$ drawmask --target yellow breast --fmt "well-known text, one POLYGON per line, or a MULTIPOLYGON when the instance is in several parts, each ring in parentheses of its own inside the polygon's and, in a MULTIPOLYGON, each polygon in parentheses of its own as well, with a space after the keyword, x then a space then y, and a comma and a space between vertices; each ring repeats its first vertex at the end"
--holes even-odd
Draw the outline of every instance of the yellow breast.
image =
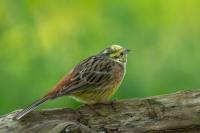
POLYGON ((85 91, 76 93, 71 96, 78 101, 83 102, 81 103, 89 104, 102 103, 107 101, 116 91, 118 87, 112 86, 112 88, 107 88, 96 90, 90 90, 90 89, 85 91))

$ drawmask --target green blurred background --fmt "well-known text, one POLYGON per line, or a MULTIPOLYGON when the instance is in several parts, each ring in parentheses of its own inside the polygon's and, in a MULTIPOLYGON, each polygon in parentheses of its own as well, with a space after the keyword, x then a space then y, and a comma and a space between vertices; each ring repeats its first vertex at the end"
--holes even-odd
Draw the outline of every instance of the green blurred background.
MULTIPOLYGON (((61 0, 57 1, 49 0, 1 0, 0 3, 0 113, 1 115, 23 107, 40 97, 53 87, 59 79, 81 60, 102 50, 112 44, 120 44, 134 50, 129 56, 127 68, 127 74, 124 81, 119 90, 113 98, 119 99, 144 97, 175 92, 179 90, 192 89, 200 88, 200 75, 199 71, 200 65, 200 0, 101 0, 97 1, 93 0, 61 0)), ((41 108, 78 107, 79 103, 67 97, 63 97, 54 101, 51 101, 43 105, 41 108)))

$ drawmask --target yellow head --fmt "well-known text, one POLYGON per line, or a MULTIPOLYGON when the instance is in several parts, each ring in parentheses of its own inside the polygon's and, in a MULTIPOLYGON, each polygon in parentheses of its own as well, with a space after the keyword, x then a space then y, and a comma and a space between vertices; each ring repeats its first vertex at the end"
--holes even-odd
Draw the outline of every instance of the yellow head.
POLYGON ((112 59, 113 60, 120 63, 126 63, 127 61, 127 56, 129 51, 130 53, 130 50, 119 45, 111 45, 111 46, 103 50, 100 54, 100 55, 105 56, 112 59))

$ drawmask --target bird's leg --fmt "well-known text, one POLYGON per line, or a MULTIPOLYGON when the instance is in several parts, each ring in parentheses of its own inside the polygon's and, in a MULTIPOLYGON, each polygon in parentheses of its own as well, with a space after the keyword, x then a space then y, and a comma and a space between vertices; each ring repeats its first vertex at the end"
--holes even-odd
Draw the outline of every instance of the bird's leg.
POLYGON ((114 100, 108 101, 102 101, 98 103, 97 103, 93 105, 101 105, 110 106, 115 112, 117 110, 115 106, 113 105, 115 104, 117 100, 115 98, 114 100))

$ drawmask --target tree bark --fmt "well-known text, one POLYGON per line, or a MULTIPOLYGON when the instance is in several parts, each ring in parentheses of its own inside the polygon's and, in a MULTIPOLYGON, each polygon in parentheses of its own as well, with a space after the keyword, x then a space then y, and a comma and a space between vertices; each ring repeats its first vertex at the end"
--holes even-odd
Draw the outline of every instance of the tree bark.
POLYGON ((20 110, 15 111, 7 115, 0 117, 0 133, 61 133, 91 133, 89 132, 96 133, 136 133, 200 133, 200 91, 183 91, 177 93, 166 95, 152 97, 141 99, 131 99, 125 100, 115 101, 105 104, 99 104, 91 106, 82 106, 76 110, 70 109, 54 109, 39 111, 34 111, 18 121, 12 119, 15 114, 20 110))

